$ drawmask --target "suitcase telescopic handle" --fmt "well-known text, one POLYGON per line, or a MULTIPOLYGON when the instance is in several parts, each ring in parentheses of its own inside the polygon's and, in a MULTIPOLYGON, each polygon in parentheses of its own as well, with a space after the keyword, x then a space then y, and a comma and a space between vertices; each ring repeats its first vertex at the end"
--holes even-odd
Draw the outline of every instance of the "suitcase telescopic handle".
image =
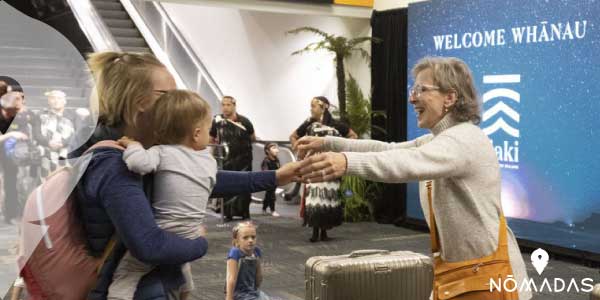
POLYGON ((387 250, 370 249, 368 250, 360 250, 351 252, 350 256, 348 257, 352 258, 365 256, 369 255, 382 254, 387 254, 391 252, 387 250))

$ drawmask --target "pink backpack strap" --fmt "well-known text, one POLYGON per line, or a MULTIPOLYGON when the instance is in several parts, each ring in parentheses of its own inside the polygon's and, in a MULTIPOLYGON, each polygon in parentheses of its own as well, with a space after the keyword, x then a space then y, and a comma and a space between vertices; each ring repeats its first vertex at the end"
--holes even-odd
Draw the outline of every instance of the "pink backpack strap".
POLYGON ((96 149, 101 148, 111 148, 123 151, 126 149, 117 142, 112 140, 104 140, 99 142, 98 142, 85 151, 84 154, 85 154, 89 153, 96 149))

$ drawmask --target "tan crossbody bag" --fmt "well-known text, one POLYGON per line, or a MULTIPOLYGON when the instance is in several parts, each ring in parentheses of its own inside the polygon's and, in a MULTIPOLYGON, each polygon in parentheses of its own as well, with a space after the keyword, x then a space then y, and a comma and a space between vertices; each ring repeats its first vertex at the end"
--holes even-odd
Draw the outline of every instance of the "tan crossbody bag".
POLYGON ((432 182, 428 180, 427 185, 430 216, 430 232, 432 248, 434 259, 434 273, 433 300, 518 300, 518 293, 514 285, 508 284, 507 288, 513 292, 505 291, 504 282, 508 277, 513 275, 508 253, 507 225, 503 212, 500 216, 498 249, 493 253, 481 258, 457 262, 447 262, 442 259, 440 253, 439 239, 432 204, 432 182), (490 283, 492 279, 498 285, 499 279, 503 287, 499 290, 490 283), (490 286, 494 287, 491 291, 490 286))

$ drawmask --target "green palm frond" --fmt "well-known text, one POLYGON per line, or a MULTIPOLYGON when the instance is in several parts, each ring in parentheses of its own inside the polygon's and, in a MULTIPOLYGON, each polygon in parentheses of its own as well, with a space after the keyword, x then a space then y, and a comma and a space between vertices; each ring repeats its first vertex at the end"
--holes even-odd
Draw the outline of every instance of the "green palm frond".
POLYGON ((370 41, 373 43, 379 43, 383 42, 383 39, 376 37, 371 37, 372 40, 370 41))
MULTIPOLYGON (((367 51, 358 45, 370 41, 372 42, 380 39, 368 37, 360 37, 352 39, 327 33, 316 28, 306 26, 287 31, 286 34, 298 34, 303 32, 316 34, 323 38, 322 40, 312 43, 301 49, 293 52, 292 55, 296 55, 311 51, 326 50, 335 54, 333 61, 336 68, 338 100, 340 107, 340 117, 344 120, 348 120, 346 115, 348 111, 346 104, 348 98, 346 95, 346 79, 345 81, 346 72, 344 64, 344 60, 352 56, 354 52, 359 52, 362 57, 369 63, 369 67, 371 66, 370 55, 367 51)), ((360 119, 364 117, 365 112, 361 111, 355 114, 360 115, 360 119)), ((357 99, 358 93, 350 98, 357 99)), ((359 98, 364 100, 364 96, 361 93, 359 98)), ((352 90, 355 92, 361 90, 357 88, 352 90)), ((370 110, 367 113, 370 119, 370 110)), ((365 133, 365 131, 359 129, 359 131, 365 133)), ((359 107, 357 103, 354 107, 359 107)), ((360 123, 365 123, 356 119, 360 123)), ((367 107, 370 109, 370 104, 367 107)), ((365 127, 368 131, 368 126, 365 127)))
POLYGON ((371 67, 371 57, 369 52, 364 49, 360 48, 355 48, 351 50, 354 51, 358 51, 361 55, 361 56, 371 67))
POLYGON ((348 42, 348 46, 352 48, 356 47, 356 46, 366 42, 369 41, 374 41, 375 39, 376 38, 368 37, 360 37, 352 39, 348 42))
POLYGON ((371 104, 369 100, 365 98, 357 82, 353 76, 349 73, 349 77, 346 82, 346 91, 347 113, 347 118, 352 129, 360 136, 364 135, 370 131, 371 119, 371 104))
POLYGON ((350 49, 347 44, 347 39, 343 37, 337 37, 331 40, 330 39, 330 43, 331 51, 342 57, 347 57, 350 52, 350 49))
POLYGON ((290 34, 309 33, 314 33, 314 34, 322 36, 324 38, 329 40, 334 38, 335 37, 325 32, 313 27, 305 26, 306 27, 302 27, 291 30, 286 32, 286 34, 290 34))
POLYGON ((344 199, 344 220, 347 222, 353 222, 372 221, 372 205, 366 197, 368 191, 373 190, 369 186, 366 180, 356 176, 343 176, 340 188, 342 199, 344 199))
POLYGON ((293 52, 292 55, 298 55, 307 52, 322 50, 329 50, 327 41, 321 41, 317 42, 314 42, 309 44, 305 47, 302 49, 293 52))

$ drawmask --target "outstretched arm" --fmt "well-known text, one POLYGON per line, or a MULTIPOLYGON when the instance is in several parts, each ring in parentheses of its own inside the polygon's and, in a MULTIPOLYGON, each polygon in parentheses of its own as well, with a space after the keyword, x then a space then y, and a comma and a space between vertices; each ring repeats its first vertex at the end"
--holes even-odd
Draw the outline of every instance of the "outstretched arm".
POLYGON ((367 152, 363 153, 351 152, 338 153, 330 152, 313 156, 303 161, 303 167, 300 171, 305 182, 318 182, 329 181, 339 178, 344 175, 353 175, 379 182, 392 183, 402 183, 420 180, 432 180, 437 178, 459 176, 468 169, 470 157, 464 153, 469 150, 465 145, 453 137, 441 135, 430 142, 420 147, 395 149, 381 152, 367 152))
POLYGON ((216 184, 211 194, 211 198, 216 198, 232 196, 247 193, 252 193, 277 188, 275 171, 252 172, 236 171, 217 171, 217 177, 216 184))
POLYGON ((211 195, 212 198, 217 198, 231 196, 246 193, 253 193, 263 191, 276 189, 277 186, 282 186, 294 181, 299 181, 299 172, 300 162, 293 162, 285 165, 275 171, 248 172, 224 171, 217 171, 217 182, 211 195))
POLYGON ((323 145, 322 147, 324 151, 343 152, 380 152, 398 149, 403 149, 412 148, 420 146, 425 139, 432 138, 428 135, 426 135, 417 139, 409 141, 397 143, 390 143, 373 140, 360 140, 336 137, 327 137, 323 138, 323 145))

